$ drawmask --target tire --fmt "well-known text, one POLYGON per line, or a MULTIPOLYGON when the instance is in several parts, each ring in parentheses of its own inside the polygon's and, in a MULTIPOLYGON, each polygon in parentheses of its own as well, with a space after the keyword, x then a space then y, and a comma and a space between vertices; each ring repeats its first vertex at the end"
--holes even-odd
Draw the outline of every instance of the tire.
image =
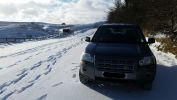
POLYGON ((79 71, 79 78, 81 83, 84 84, 89 84, 90 80, 84 75, 79 71))
POLYGON ((151 91, 152 89, 152 82, 148 82, 150 83, 145 83, 141 85, 141 86, 143 90, 151 91))

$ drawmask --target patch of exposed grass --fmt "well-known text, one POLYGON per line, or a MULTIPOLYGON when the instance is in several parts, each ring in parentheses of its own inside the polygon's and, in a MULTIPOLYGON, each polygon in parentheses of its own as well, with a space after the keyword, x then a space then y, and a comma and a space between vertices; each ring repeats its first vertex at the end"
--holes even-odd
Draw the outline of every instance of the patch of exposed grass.
POLYGON ((165 38, 157 38, 156 41, 161 43, 162 44, 158 46, 157 49, 161 51, 166 52, 166 53, 169 52, 175 55, 176 55, 176 59, 177 57, 177 41, 174 41, 174 39, 172 39, 169 37, 165 38))

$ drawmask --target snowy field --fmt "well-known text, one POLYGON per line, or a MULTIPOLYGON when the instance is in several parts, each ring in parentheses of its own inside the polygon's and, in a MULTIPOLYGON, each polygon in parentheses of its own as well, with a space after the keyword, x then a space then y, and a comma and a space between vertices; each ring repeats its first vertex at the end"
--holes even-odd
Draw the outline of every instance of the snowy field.
POLYGON ((5 100, 53 100, 107 100, 111 99, 122 100, 177 100, 177 61, 173 55, 164 53, 156 50, 155 46, 159 44, 157 43, 150 46, 157 58, 158 65, 157 66, 157 76, 154 82, 152 91, 144 91, 134 87, 115 86, 111 86, 97 85, 86 86, 80 83, 78 75, 79 70, 79 66, 80 56, 84 49, 87 43, 82 41, 84 37, 89 36, 96 30, 94 29, 83 32, 77 34, 77 35, 64 38, 60 39, 53 39, 41 41, 33 42, 27 42, 20 44, 14 44, 5 46, 1 45, 0 48, 0 99, 5 100))

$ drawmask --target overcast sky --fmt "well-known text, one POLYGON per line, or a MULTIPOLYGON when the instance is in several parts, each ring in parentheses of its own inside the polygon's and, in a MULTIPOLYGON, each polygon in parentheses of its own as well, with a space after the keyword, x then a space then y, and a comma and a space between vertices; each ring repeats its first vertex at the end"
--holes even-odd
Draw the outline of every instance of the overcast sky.
POLYGON ((61 23, 63 22, 72 24, 85 23, 90 23, 105 20, 110 7, 113 7, 113 4, 114 0, 0 0, 0 21, 33 21, 42 22, 57 23, 61 23))

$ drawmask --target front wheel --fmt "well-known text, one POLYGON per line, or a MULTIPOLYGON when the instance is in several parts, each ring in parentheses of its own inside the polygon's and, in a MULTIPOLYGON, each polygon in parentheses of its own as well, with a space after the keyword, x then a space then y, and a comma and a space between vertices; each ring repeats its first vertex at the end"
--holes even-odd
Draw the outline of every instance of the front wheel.
POLYGON ((89 84, 89 82, 90 82, 88 78, 79 71, 79 78, 81 83, 84 84, 89 84))

